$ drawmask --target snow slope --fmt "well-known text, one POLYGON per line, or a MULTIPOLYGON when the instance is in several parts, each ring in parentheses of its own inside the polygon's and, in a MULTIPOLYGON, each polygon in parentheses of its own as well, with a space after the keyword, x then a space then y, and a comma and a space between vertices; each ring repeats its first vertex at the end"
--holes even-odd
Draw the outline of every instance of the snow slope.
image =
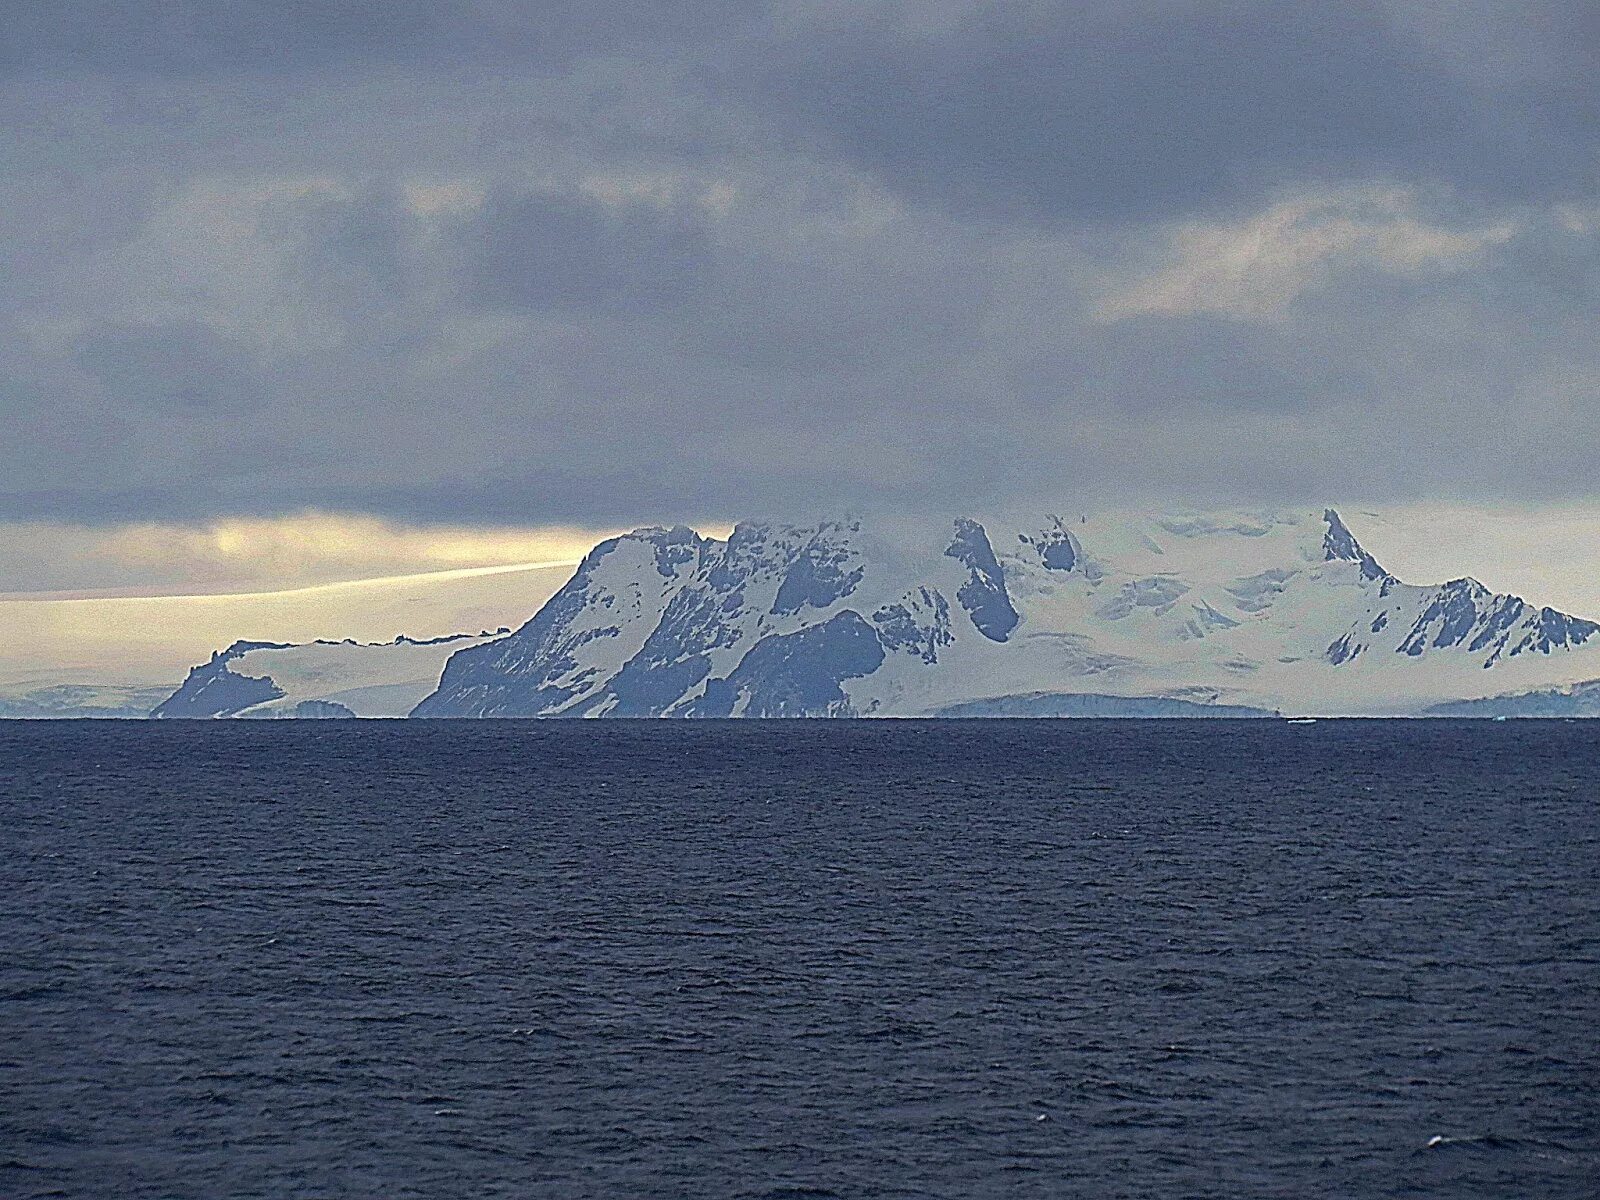
POLYGON ((1600 678, 1600 626, 1461 579, 1433 587, 1403 583, 1377 563, 1333 510, 1321 512, 1113 513, 982 520, 742 524, 723 542, 680 527, 643 529, 596 546, 564 587, 514 635, 452 655, 438 689, 414 710, 418 716, 742 716, 967 714, 1026 711, 1173 712, 1173 704, 1319 714, 1414 714, 1437 705, 1600 678))
POLYGON ((422 641, 401 637, 386 643, 323 640, 299 645, 239 641, 192 670, 184 684, 150 713, 157 718, 403 717, 437 686, 444 662, 455 651, 489 642, 508 631, 454 635, 422 641))

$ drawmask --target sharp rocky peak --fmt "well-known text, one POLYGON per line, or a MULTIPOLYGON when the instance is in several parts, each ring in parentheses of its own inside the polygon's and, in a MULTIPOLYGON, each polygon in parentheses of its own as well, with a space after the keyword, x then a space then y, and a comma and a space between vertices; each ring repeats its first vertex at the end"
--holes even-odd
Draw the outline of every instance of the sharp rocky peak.
POLYGON ((1388 578, 1389 574, 1359 543, 1336 510, 1330 507, 1324 510, 1323 519, 1327 528, 1322 542, 1326 561, 1347 561, 1360 564, 1363 577, 1376 581, 1388 578))

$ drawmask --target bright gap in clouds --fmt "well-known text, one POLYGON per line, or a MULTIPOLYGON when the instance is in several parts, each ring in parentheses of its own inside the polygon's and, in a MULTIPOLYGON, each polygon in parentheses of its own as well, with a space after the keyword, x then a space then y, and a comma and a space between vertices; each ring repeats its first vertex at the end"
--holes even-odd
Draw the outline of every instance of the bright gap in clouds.
POLYGON ((0 688, 15 692, 49 684, 177 685, 189 669, 238 639, 302 644, 319 638, 381 643, 402 635, 418 639, 520 626, 572 575, 573 564, 558 565, 451 571, 324 585, 265 593, 65 599, 21 599, 0 597, 0 624, 8 635, 0 645, 0 688))
POLYGON ((1143 272, 1113 275, 1101 282, 1096 314, 1102 321, 1142 315, 1180 316, 1209 313, 1250 320, 1286 320, 1298 296, 1331 280, 1339 270, 1364 269, 1402 278, 1445 274, 1470 267, 1483 252, 1511 240, 1519 226, 1509 219, 1450 225, 1428 219, 1413 189, 1370 186, 1305 192, 1283 196, 1245 218, 1217 223, 1183 221, 1154 239, 1153 263, 1143 272))
POLYGON ((619 531, 561 526, 510 528, 406 524, 368 515, 309 512, 287 517, 222 519, 195 523, 146 522, 99 526, 38 522, 0 523, 0 594, 178 595, 275 592, 354 580, 390 578, 464 569, 578 561, 597 542, 619 531))

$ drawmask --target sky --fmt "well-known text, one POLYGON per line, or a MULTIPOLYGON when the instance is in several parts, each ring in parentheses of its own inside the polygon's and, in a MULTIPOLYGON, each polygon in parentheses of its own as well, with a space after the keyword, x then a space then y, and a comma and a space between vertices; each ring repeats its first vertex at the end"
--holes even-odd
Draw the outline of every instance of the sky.
POLYGON ((1459 569, 1566 596, 1574 570, 1600 580, 1600 337, 1600 7, 1588 0, 1342 0, 1185 3, 1180 0, 609 0, 8 0, 0 25, 0 593, 237 591, 567 558, 573 545, 631 525, 886 510, 1333 503, 1416 517, 1411 554, 1446 544, 1464 553, 1459 569), (1556 530, 1577 559, 1528 551, 1556 530))

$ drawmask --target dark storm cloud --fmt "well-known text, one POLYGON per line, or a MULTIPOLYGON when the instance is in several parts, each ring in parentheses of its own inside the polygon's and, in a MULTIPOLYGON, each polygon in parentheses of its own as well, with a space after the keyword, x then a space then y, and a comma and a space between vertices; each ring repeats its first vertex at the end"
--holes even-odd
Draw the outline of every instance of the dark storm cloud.
POLYGON ((92 378, 98 386, 128 408, 190 412, 210 410, 239 410, 260 401, 263 383, 250 356, 206 326, 192 321, 161 325, 107 325, 86 334, 73 349, 72 361, 92 378))
POLYGON ((352 197, 316 197, 269 221, 265 234, 293 245, 293 268, 309 286, 322 294, 357 283, 395 295, 415 284, 412 265, 405 248, 418 231, 418 221, 392 189, 370 189, 352 197))
POLYGON ((869 16, 842 24, 759 77, 762 91, 795 126, 906 193, 981 219, 1009 215, 1088 218, 1115 222, 1235 204, 1287 179, 1403 178, 1446 183, 1480 196, 1522 198, 1581 192, 1595 184, 1595 131, 1600 119, 1600 8, 1589 4, 1537 4, 1498 16, 1447 3, 1430 7, 1446 21, 1501 21, 1506 42, 1528 38, 1522 23, 1546 33, 1537 73, 1483 76, 1479 48, 1406 17, 1408 6, 1351 0, 1320 5, 1244 0, 1219 5, 1119 0, 1109 3, 980 5, 931 34, 869 16))
POLYGON ((914 356, 934 359, 972 346, 993 268, 958 227, 921 224, 863 235, 850 229, 848 214, 774 203, 764 218, 736 220, 691 202, 636 199, 616 203, 574 194, 540 194, 501 189, 452 227, 451 240, 468 304, 489 311, 554 315, 594 321, 625 318, 642 323, 630 338, 647 340, 652 357, 694 359, 758 370, 812 374, 845 366, 880 365, 914 356), (783 223, 804 217, 813 225, 804 237, 784 234, 783 223))
POLYGON ((705 227, 693 212, 647 203, 608 206, 572 197, 495 195, 461 229, 464 256, 469 264, 469 296, 472 302, 489 307, 596 310, 611 313, 660 313, 685 302, 710 283, 710 251, 705 227))
POLYGON ((11 152, 1 182, 0 515, 94 519, 348 508, 421 519, 602 524, 887 506, 1052 502, 1064 492, 1127 499, 1594 496, 1600 434, 1587 416, 1600 377, 1595 6, 1577 3, 1255 3, 798 0, 779 6, 690 2, 9 4, 0 13, 0 124, 11 152))
POLYGON ((0 71, 25 75, 67 71, 103 71, 121 74, 292 73, 307 70, 389 66, 471 70, 488 66, 558 65, 576 57, 727 35, 758 21, 765 5, 749 0, 533 0, 524 3, 501 0, 198 0, 72 0, 9 0, 0 23, 0 71))

